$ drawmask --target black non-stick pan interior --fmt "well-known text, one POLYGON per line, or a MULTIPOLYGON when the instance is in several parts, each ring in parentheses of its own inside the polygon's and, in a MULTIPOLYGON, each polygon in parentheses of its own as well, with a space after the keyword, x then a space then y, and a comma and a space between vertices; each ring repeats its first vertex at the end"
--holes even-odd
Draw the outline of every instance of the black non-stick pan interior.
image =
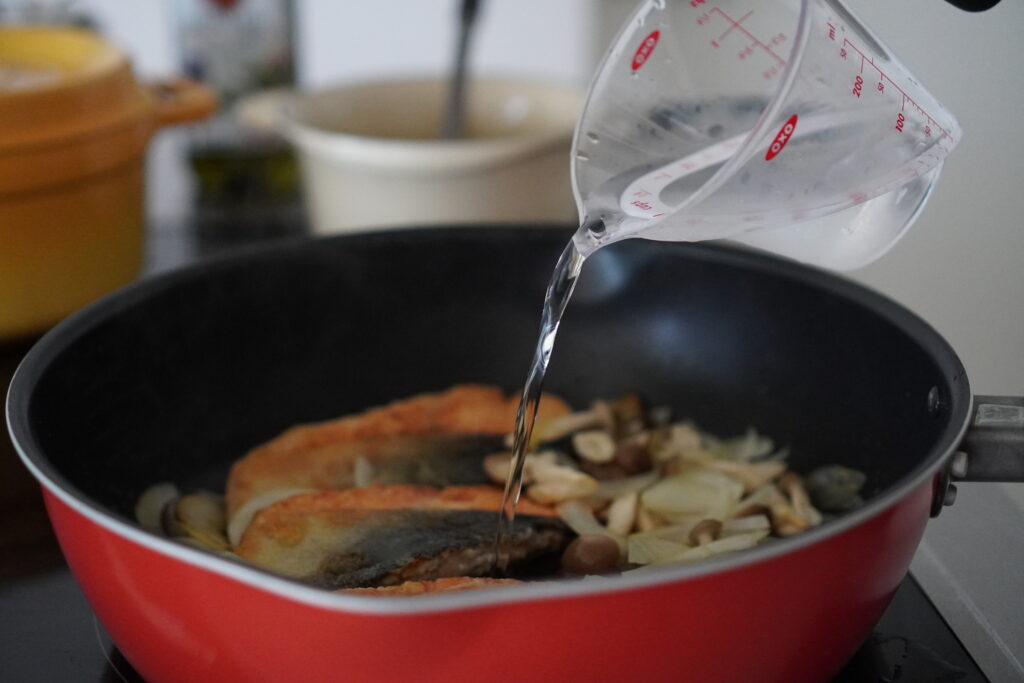
MULTIPOLYGON (((493 383, 518 393, 535 341, 544 287, 569 233, 562 230, 488 227, 408 230, 282 244, 153 279, 111 297, 60 325, 31 352, 11 387, 11 419, 18 442, 50 477, 127 519, 141 490, 168 479, 186 487, 222 488, 228 465, 254 446, 297 423, 321 420, 462 382, 493 383)), ((883 490, 952 447, 969 405, 969 392, 960 363, 945 342, 914 316, 869 291, 831 276, 764 256, 716 247, 630 240, 599 251, 587 264, 559 335, 546 387, 583 409, 592 399, 634 391, 715 433, 736 436, 752 426, 790 449, 790 463, 799 471, 830 462, 867 472, 869 493, 883 490)))

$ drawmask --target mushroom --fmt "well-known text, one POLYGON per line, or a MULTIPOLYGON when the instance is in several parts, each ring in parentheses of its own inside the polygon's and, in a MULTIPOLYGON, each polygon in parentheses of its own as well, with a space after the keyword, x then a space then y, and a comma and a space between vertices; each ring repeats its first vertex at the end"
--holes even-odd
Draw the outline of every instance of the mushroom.
POLYGON ((626 536, 631 532, 636 522, 639 498, 639 492, 633 491, 622 495, 615 499, 607 509, 607 527, 610 532, 622 536, 626 536))
POLYGON ((766 461, 752 463, 721 459, 715 459, 705 463, 710 467, 730 476, 741 482, 744 488, 744 493, 754 491, 784 473, 787 465, 780 461, 766 461))
POLYGON ((561 559, 561 565, 564 572, 570 575, 582 576, 604 574, 615 572, 619 568, 621 552, 620 545, 614 539, 602 534, 582 535, 573 540, 566 548, 561 559))
POLYGON ((657 460, 663 462, 679 458, 684 458, 701 449, 702 443, 700 432, 691 425, 683 423, 678 423, 656 431, 653 441, 652 450, 657 460))
POLYGON ((770 516, 770 508, 766 505, 755 503, 751 503, 739 509, 734 513, 733 518, 741 518, 761 515, 766 517, 770 516))
POLYGON ((574 450, 581 458, 593 463, 601 464, 610 462, 616 457, 617 447, 615 441, 607 432, 600 430, 587 430, 574 433, 571 440, 574 450))
POLYGON ((606 418, 599 411, 592 409, 591 410, 578 412, 557 416, 537 424, 532 439, 534 444, 543 442, 556 441, 583 430, 598 429, 606 427, 606 418))
POLYGON ((822 524, 822 515, 812 504, 799 475, 789 472, 780 478, 778 484, 779 489, 787 495, 793 508, 797 514, 811 526, 822 524))
POLYGON ((800 515, 783 493, 773 484, 769 483, 758 489, 739 502, 737 509, 745 512, 763 507, 767 507, 774 532, 780 536, 789 536, 809 528, 811 524, 809 520, 800 515))
POLYGON ((658 528, 666 525, 667 523, 664 519, 652 512, 642 505, 638 505, 636 520, 636 528, 641 532, 651 531, 658 528))
POLYGON ((527 495, 530 499, 542 504, 550 504, 563 502, 575 498, 584 498, 593 493, 599 487, 596 479, 576 469, 546 461, 538 461, 531 465, 530 472, 534 482, 527 490, 527 495))
POLYGON ((595 400, 592 405, 590 412, 597 418, 599 427, 611 434, 617 433, 617 419, 613 408, 610 402, 602 400, 595 400))
POLYGON ((649 449, 650 438, 648 433, 644 433, 619 444, 615 451, 613 460, 623 471, 628 476, 638 474, 651 470, 654 464, 649 449))
POLYGON ((688 537, 690 545, 695 546, 700 546, 705 545, 714 541, 720 536, 722 529, 722 522, 715 519, 704 519, 696 524, 691 530, 688 537))
POLYGON ((646 408, 640 396, 635 393, 627 393, 609 403, 615 418, 615 434, 620 437, 630 436, 644 431, 650 426, 646 408))
MULTIPOLYGON (((512 457, 512 452, 501 452, 486 456, 483 461, 483 466, 486 473, 493 482, 500 485, 504 485, 510 473, 512 457)), ((554 464, 558 457, 556 452, 552 451, 542 451, 544 452, 527 454, 524 458, 522 484, 526 485, 533 482, 532 469, 536 463, 547 463, 554 464)))
POLYGON ((845 512, 862 506, 864 502, 859 493, 866 480, 865 474, 857 470, 838 465, 827 465, 810 472, 803 481, 813 505, 818 509, 827 512, 845 512))

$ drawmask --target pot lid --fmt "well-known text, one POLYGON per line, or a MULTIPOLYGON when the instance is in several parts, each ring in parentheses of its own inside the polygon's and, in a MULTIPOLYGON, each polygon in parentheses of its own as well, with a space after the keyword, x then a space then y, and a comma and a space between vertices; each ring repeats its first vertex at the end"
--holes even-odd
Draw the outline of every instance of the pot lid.
POLYGON ((0 153, 51 144, 89 135, 138 117, 147 105, 148 99, 137 85, 127 57, 97 35, 88 31, 68 28, 17 26, 0 28, 0 153))

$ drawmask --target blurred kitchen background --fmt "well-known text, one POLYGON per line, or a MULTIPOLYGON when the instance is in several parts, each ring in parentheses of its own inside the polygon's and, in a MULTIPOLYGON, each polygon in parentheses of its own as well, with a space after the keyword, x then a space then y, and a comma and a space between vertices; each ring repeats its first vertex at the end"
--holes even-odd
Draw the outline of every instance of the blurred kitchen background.
MULTIPOLYGON (((847 4, 870 25, 931 92, 958 117, 964 131, 963 141, 951 156, 936 191, 914 228, 885 258, 850 277, 882 291, 915 311, 947 338, 963 358, 975 394, 1024 394, 1024 144, 1018 123, 1024 108, 1024 65, 1019 46, 1024 27, 1024 2, 1005 0, 989 11, 969 15, 940 0, 848 0, 847 4)), ((912 570, 973 654, 997 663, 1000 672, 1024 676, 1024 627, 1020 597, 1024 592, 1024 485, 961 485, 955 508, 932 522, 912 570)), ((294 58, 294 71, 282 78, 304 89, 384 76, 441 75, 450 65, 458 13, 456 0, 390 0, 386 3, 297 0, 287 4, 289 26, 284 30, 294 58)), ((607 44, 634 4, 629 0, 487 0, 482 6, 470 61, 472 74, 513 76, 585 86, 607 44)), ((189 43, 181 21, 209 0, 84 0, 48 3, 0 0, 0 21, 55 11, 94 27, 130 55, 143 81, 181 73, 189 43)), ((195 131, 176 129, 160 132, 150 150, 147 203, 151 244, 173 245, 180 253, 154 252, 157 270, 189 257, 196 246, 167 232, 181 229, 181 217, 197 200, 197 181, 182 151, 195 131)))

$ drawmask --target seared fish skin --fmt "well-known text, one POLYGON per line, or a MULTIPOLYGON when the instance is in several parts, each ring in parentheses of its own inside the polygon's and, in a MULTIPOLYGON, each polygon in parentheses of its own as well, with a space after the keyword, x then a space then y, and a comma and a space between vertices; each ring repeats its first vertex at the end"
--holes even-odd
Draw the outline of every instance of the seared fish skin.
MULTIPOLYGON (((392 510, 352 511, 350 523, 342 534, 332 527, 323 536, 312 528, 308 542, 316 545, 333 544, 312 572, 295 578, 306 583, 331 589, 397 585, 409 581, 423 581, 453 577, 480 577, 489 573, 494 566, 496 513, 479 510, 392 510)), ((512 527, 510 566, 542 556, 560 552, 569 542, 570 532, 563 522, 552 517, 517 515, 512 527)))
MULTIPOLYGON (((397 585, 409 580, 422 581, 449 577, 484 576, 491 572, 494 560, 496 513, 492 511, 427 509, 373 510, 343 509, 307 514, 297 518, 295 535, 263 539, 256 552, 238 553, 254 564, 315 586, 331 589, 397 585)), ((510 567, 542 556, 561 552, 573 536, 567 526, 557 518, 528 515, 516 515, 511 536, 510 567)))
MULTIPOLYGON (((226 496, 229 519, 248 499, 265 491, 292 488, 325 488, 340 489, 353 486, 356 461, 362 456, 381 473, 380 483, 419 483, 437 485, 484 483, 481 464, 478 469, 481 479, 470 479, 467 474, 475 449, 481 449, 480 458, 503 448, 499 439, 489 443, 483 435, 499 437, 512 431, 518 398, 505 396, 499 388, 477 385, 459 385, 442 392, 416 396, 358 414, 324 422, 293 427, 274 439, 254 449, 232 466, 227 483, 226 496), (441 441, 431 445, 413 440, 402 441, 400 437, 426 436, 439 437, 477 434, 481 441, 455 439, 451 444, 458 464, 443 466, 445 442, 441 441), (424 458, 431 464, 413 466, 412 461, 424 455, 424 450, 437 456, 424 458)), ((543 420, 570 412, 569 406, 556 397, 544 394, 537 418, 543 420)))
MULTIPOLYGON (((233 551, 260 567, 318 586, 332 589, 400 584, 405 581, 485 575, 491 572, 498 512, 503 492, 491 486, 450 487, 443 489, 414 485, 376 485, 343 491, 320 491, 296 495, 258 512, 233 551)), ((511 566, 562 551, 573 535, 558 518, 554 508, 523 500, 520 504, 511 539, 511 566)))

